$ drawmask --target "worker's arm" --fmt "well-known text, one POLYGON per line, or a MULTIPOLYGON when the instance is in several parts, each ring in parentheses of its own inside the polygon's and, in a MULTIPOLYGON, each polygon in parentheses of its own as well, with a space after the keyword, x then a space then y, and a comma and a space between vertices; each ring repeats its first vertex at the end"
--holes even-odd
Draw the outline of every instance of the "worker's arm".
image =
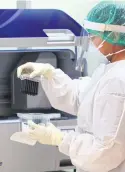
POLYGON ((76 116, 79 105, 79 95, 81 95, 81 93, 80 91, 82 86, 82 91, 83 93, 85 89, 90 82, 91 79, 88 77, 86 77, 81 80, 77 79, 73 80, 61 70, 59 69, 55 69, 53 76, 54 77, 50 80, 44 78, 41 80, 42 86, 52 106, 56 109, 69 113, 76 116))
POLYGON ((60 146, 59 145, 59 150, 63 153, 69 156, 70 156, 72 163, 78 168, 85 171, 92 172, 107 172, 119 166, 125 159, 125 82, 124 82, 117 79, 116 80, 112 80, 106 83, 106 85, 100 93, 99 97, 95 97, 95 103, 93 107, 93 135, 89 134, 80 134, 73 132, 66 135, 65 136, 60 146))
POLYGON ((62 111, 75 115, 77 114, 77 110, 80 102, 80 98, 79 95, 82 95, 82 91, 83 93, 90 80, 92 79, 89 77, 85 77, 84 79, 80 80, 73 80, 69 77, 64 72, 59 69, 55 69, 51 64, 43 63, 35 63, 29 62, 22 65, 17 68, 17 77, 23 79, 23 78, 32 79, 36 78, 41 81, 43 88, 50 102, 53 107, 62 111), (82 90, 81 88, 82 86, 82 90))

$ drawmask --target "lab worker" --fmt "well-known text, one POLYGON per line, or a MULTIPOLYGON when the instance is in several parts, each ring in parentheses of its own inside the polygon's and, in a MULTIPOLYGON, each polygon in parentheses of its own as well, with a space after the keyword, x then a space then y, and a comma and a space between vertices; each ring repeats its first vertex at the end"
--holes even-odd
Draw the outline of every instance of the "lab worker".
POLYGON ((125 1, 102 1, 93 8, 88 14, 84 22, 84 28, 88 31, 90 40, 88 51, 88 56, 91 50, 92 57, 96 59, 97 55, 107 58, 110 63, 106 65, 102 64, 96 69, 91 78, 84 78, 81 80, 77 79, 73 80, 60 69, 56 69, 49 64, 33 63, 27 63, 17 68, 17 76, 20 78, 27 74, 29 78, 39 77, 43 88, 52 106, 55 108, 77 116, 78 120, 76 131, 64 134, 52 124, 48 124, 47 126, 40 126, 33 123, 28 123, 31 129, 29 132, 29 137, 36 140, 41 144, 54 145, 58 147, 61 152, 70 157, 73 164, 77 169, 78 171, 89 172, 125 172, 125 25, 125 1))

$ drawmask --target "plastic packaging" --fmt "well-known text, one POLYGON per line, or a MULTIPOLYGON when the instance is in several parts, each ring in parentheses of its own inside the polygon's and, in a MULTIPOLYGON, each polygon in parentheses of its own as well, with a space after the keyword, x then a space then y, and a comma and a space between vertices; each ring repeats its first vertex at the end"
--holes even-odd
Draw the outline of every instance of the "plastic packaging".
POLYGON ((28 122, 31 121, 37 124, 42 125, 48 125, 46 124, 50 122, 50 117, 44 114, 40 114, 42 113, 38 114, 31 113, 21 114, 21 113, 16 115, 20 118, 21 122, 21 130, 27 132, 29 129, 28 122))
POLYGON ((40 125, 47 125, 50 121, 50 119, 58 119, 62 116, 60 115, 62 114, 58 113, 43 114, 41 113, 37 114, 33 113, 20 113, 16 115, 20 118, 21 124, 21 130, 22 130, 21 132, 17 132, 13 134, 10 138, 11 141, 14 141, 19 143, 26 144, 32 146, 34 146, 35 145, 37 141, 36 140, 32 140, 29 136, 28 130, 32 128, 29 128, 29 127, 28 123, 32 121, 33 122, 40 125))

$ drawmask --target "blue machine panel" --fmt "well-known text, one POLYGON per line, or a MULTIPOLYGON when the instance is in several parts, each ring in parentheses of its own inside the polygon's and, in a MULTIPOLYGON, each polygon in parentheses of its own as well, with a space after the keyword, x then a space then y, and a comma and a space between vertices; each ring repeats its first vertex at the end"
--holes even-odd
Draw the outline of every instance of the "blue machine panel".
MULTIPOLYGON (((4 10, 0 10, 0 37, 3 38, 13 38, 26 37, 46 37, 48 36, 44 33, 43 29, 67 29, 73 32, 75 36, 80 36, 83 29, 81 25, 79 24, 72 18, 68 15, 62 11, 53 9, 6 9, 4 10)), ((88 32, 84 31, 84 35, 87 35, 87 33, 88 32)))

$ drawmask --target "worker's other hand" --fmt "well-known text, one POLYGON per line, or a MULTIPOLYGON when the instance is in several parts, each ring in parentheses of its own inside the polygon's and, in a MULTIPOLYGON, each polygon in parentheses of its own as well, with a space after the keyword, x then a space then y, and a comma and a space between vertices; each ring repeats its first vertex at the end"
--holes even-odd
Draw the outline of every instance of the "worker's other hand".
POLYGON ((17 68, 17 77, 20 78, 24 76, 28 76, 30 78, 39 77, 43 76, 48 79, 51 79, 53 75, 53 72, 55 68, 50 64, 46 63, 45 64, 43 63, 35 63, 29 62, 27 63, 26 63, 22 65, 17 68))
POLYGON ((52 145, 59 146, 61 144, 63 137, 63 133, 52 124, 50 123, 46 126, 43 125, 43 126, 38 125, 30 121, 28 124, 31 129, 30 128, 29 134, 30 138, 34 140, 37 140, 39 143, 48 145, 52 145))

